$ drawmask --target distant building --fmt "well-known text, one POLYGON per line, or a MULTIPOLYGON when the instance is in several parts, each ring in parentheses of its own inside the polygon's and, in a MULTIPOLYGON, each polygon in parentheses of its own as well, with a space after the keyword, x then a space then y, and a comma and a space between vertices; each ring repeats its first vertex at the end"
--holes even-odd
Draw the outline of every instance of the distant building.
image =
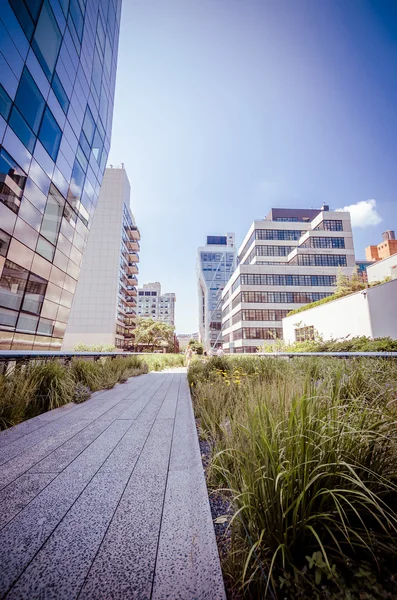
POLYGON ((179 347, 181 351, 184 351, 189 343, 190 340, 193 340, 198 341, 198 333, 196 332, 197 333, 185 334, 177 334, 178 341, 179 343, 179 347))
POLYGON ((142 318, 151 318, 157 321, 165 322, 174 327, 175 325, 175 309, 176 297, 175 293, 161 293, 161 284, 157 282, 144 284, 143 287, 138 289, 138 316, 142 318))
POLYGON ((97 206, 88 240, 81 271, 62 347, 63 350, 70 350, 80 343, 90 345, 113 345, 117 348, 126 350, 134 348, 134 330, 136 326, 136 314, 137 280, 140 244, 140 234, 130 207, 130 186, 125 168, 108 168, 105 172, 97 206))
POLYGON ((374 263, 372 262, 374 261, 366 260, 356 260, 356 270, 359 277, 361 281, 366 282, 368 281, 367 272, 367 268, 374 263))
POLYGON ((368 246, 366 249, 366 259, 370 261, 376 261, 384 259, 389 257, 397 253, 397 242, 394 230, 388 230, 382 234, 383 239, 381 243, 376 246, 368 246))
POLYGON ((385 337, 397 338, 397 279, 390 282, 376 286, 301 312, 284 318, 282 323, 284 340, 288 345, 294 342, 314 339, 318 334, 325 340, 351 338, 359 336, 364 336, 372 338, 385 337))
POLYGON ((252 353, 265 343, 270 343, 283 336, 282 319, 292 310, 335 293, 336 278, 339 271, 350 276, 355 270, 355 258, 350 217, 350 212, 332 212, 327 205, 320 209, 272 209, 266 219, 255 221, 251 226, 239 250, 238 266, 225 287, 223 294, 222 321, 223 347, 225 352, 252 353))
POLYGON ((197 268, 199 323, 199 339, 203 344, 205 351, 222 347, 221 323, 222 317, 222 292, 235 268, 236 262, 235 233, 228 233, 223 236, 208 236, 206 245, 198 248, 197 263, 197 268))

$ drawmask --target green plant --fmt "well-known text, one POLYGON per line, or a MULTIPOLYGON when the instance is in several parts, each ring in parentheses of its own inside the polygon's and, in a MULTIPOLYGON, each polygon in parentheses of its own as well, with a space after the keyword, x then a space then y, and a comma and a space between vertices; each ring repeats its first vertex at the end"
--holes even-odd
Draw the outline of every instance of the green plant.
POLYGON ((393 587, 388 570, 397 556, 395 507, 397 503, 397 429, 396 416, 397 366, 386 360, 360 359, 351 361, 323 358, 295 358, 291 360, 251 357, 243 360, 230 356, 221 369, 196 362, 189 373, 193 391, 195 408, 203 432, 213 441, 214 451, 210 473, 210 485, 232 491, 235 513, 232 522, 232 551, 224 567, 249 598, 279 597, 284 598, 359 598, 355 591, 360 585, 358 573, 367 573, 361 583, 362 589, 379 590, 386 595, 385 586, 393 587), (348 589, 350 596, 343 596, 348 589))
POLYGON ((89 387, 85 385, 78 381, 75 385, 74 396, 73 401, 76 403, 81 403, 86 401, 91 395, 91 391, 89 387))
POLYGON ((57 408, 65 404, 73 401, 75 382, 69 370, 65 366, 58 362, 54 361, 50 361, 45 363, 36 365, 32 367, 27 367, 27 375, 32 381, 35 388, 34 400, 32 399, 27 408, 27 415, 28 417, 57 408))

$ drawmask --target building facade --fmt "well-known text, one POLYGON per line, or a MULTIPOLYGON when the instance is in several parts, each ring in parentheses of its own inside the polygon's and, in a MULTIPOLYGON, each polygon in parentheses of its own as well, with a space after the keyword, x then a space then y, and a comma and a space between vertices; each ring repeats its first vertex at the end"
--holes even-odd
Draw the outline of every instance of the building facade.
POLYGON ((222 328, 223 348, 226 353, 234 352, 243 353, 256 352, 258 347, 282 337, 282 320, 289 312, 306 304, 326 297, 334 293, 338 271, 350 276, 355 271, 355 257, 349 212, 331 212, 326 205, 319 210, 289 209, 272 209, 266 219, 253 222, 239 250, 238 266, 223 291, 222 318, 222 328))
POLYGON ((175 309, 176 297, 174 293, 161 294, 161 284, 157 282, 144 284, 143 287, 138 289, 138 316, 144 318, 151 318, 155 320, 167 323, 173 327, 175 326, 175 309))
POLYGON ((283 335, 285 342, 289 344, 307 339, 314 339, 318 334, 324 341, 343 339, 364 336, 372 338, 385 337, 397 338, 397 279, 390 282, 373 287, 304 311, 298 314, 292 315, 283 319, 283 335))
POLYGON ((179 343, 179 347, 180 351, 185 351, 190 341, 191 340, 198 341, 199 337, 198 332, 193 332, 195 333, 187 334, 177 334, 178 341, 179 343))
POLYGON ((0 349, 60 349, 80 271, 81 263, 109 151, 117 59, 121 0, 102 1, 98 0, 2 0, 0 10, 0 349))
POLYGON ((125 168, 107 168, 105 173, 83 260, 82 266, 62 347, 63 350, 71 350, 81 342, 89 346, 98 345, 111 345, 124 350, 133 349, 135 345, 134 336, 137 314, 137 280, 140 245, 140 233, 130 208, 130 186, 125 168))
POLYGON ((214 350, 222 346, 221 324, 222 320, 222 292, 235 268, 236 262, 235 233, 228 233, 224 236, 208 236, 206 245, 198 248, 197 265, 199 323, 199 339, 207 352, 214 350))
POLYGON ((376 246, 368 246, 366 249, 366 259, 370 261, 376 261, 384 259, 389 257, 397 253, 397 242, 394 230, 388 230, 382 234, 383 239, 381 243, 376 246))
POLYGON ((393 279, 397 279, 397 253, 390 256, 379 261, 373 263, 369 266, 367 268, 368 283, 372 284, 373 283, 381 282, 388 278, 393 279))

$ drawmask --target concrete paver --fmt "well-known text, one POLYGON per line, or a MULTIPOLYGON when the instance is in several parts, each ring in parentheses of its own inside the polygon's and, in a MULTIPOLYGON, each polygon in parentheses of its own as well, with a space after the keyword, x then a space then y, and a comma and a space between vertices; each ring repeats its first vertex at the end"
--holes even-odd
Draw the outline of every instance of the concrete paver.
POLYGON ((98 393, 82 405, 72 405, 47 413, 0 434, 0 554, 0 598, 61 600, 84 599, 199 599, 224 600, 225 595, 185 369, 135 377, 111 390, 98 393))

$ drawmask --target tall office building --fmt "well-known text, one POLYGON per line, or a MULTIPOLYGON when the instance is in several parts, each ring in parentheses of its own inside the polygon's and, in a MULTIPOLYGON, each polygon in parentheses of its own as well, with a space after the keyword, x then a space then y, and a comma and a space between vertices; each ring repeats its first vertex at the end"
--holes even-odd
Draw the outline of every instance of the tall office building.
POLYGON ((0 7, 0 349, 60 349, 79 275, 81 263, 109 151, 117 59, 121 0, 1 0, 0 7))
POLYGON ((207 236, 207 245, 198 248, 197 265, 198 298, 199 318, 199 338, 207 352, 221 347, 222 343, 221 328, 222 312, 222 292, 235 268, 236 262, 235 233, 227 233, 227 236, 207 236))
POLYGON ((282 337, 282 320, 289 312, 306 304, 326 297, 334 293, 338 270, 350 276, 356 268, 350 217, 349 212, 330 212, 328 205, 319 210, 289 209, 272 209, 266 219, 253 222, 239 250, 238 266, 223 291, 222 322, 223 348, 226 353, 232 352, 247 353, 257 351, 258 346, 282 337))
POLYGON ((165 322, 174 327, 175 325, 175 306, 176 298, 175 293, 169 293, 161 294, 161 284, 157 282, 144 284, 143 287, 138 289, 138 316, 144 318, 151 318, 157 321, 165 322))
POLYGON ((138 257, 140 233, 130 208, 130 186, 125 168, 107 168, 105 173, 83 260, 82 267, 62 347, 65 351, 72 349, 78 344, 82 342, 88 345, 113 345, 117 348, 127 350, 134 347, 134 330, 136 326, 138 257))

